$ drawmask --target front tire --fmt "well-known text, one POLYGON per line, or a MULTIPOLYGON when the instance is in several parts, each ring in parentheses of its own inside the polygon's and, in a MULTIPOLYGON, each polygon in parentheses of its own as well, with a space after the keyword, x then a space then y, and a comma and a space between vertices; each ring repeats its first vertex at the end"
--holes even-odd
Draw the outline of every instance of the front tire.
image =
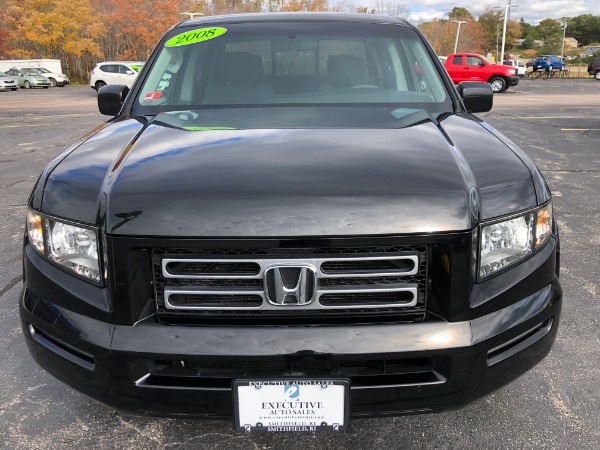
POLYGON ((51 87, 56 87, 57 85, 57 81, 53 78, 49 78, 50 84, 51 82, 51 87))
POLYGON ((505 79, 497 76, 498 77, 492 77, 489 82, 491 86, 494 93, 500 93, 504 92, 507 88, 507 84, 505 79))
POLYGON ((596 80, 600 81, 600 70, 597 70, 594 74, 594 76, 596 80))
POLYGON ((24 81, 24 88, 27 89, 31 89, 31 85, 29 81, 24 81))

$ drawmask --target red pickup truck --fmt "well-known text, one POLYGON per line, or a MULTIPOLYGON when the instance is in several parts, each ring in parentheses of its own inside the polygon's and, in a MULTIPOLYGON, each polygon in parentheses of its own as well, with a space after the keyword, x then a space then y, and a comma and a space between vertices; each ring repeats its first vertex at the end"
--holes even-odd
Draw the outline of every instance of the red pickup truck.
POLYGON ((504 92, 509 86, 515 86, 519 83, 519 79, 515 72, 515 68, 510 66, 494 64, 481 55, 468 53, 459 53, 449 55, 444 65, 447 71, 455 84, 465 81, 481 81, 490 83, 494 93, 499 93, 504 92))

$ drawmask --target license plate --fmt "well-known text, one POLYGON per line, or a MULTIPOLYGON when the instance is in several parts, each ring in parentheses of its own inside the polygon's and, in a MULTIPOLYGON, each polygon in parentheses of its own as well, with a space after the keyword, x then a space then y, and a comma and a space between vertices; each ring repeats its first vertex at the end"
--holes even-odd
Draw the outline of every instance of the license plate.
POLYGON ((315 379, 300 379, 294 380, 278 379, 276 380, 236 380, 233 384, 235 416, 235 426, 237 430, 249 432, 259 431, 276 432, 311 432, 327 430, 336 431, 344 430, 348 427, 349 413, 349 380, 315 379))

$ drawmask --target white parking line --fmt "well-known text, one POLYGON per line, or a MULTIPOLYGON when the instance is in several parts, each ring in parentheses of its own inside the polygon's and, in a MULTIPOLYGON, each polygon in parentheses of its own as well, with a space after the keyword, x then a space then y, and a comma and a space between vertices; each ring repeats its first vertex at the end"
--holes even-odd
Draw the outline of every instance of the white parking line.
POLYGON ((600 119, 600 116, 520 116, 519 119, 541 120, 548 119, 577 119, 581 120, 592 119, 600 119))
POLYGON ((77 117, 97 115, 100 113, 81 113, 79 114, 50 114, 42 116, 26 116, 16 117, 4 118, 0 118, 0 120, 10 121, 19 120, 24 120, 31 119, 35 120, 52 118, 61 117, 77 117))
POLYGON ((43 123, 39 124, 30 124, 14 125, 10 125, 0 126, 0 129, 13 128, 35 127, 50 126, 56 125, 60 125, 60 123, 43 123))

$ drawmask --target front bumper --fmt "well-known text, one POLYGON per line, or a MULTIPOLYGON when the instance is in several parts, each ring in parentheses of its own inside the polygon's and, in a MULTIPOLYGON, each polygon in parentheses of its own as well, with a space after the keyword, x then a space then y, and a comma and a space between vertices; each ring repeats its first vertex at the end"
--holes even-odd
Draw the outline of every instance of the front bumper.
POLYGON ((50 87, 51 85, 50 81, 49 81, 34 80, 30 81, 32 87, 50 87))
POLYGON ((18 88, 18 83, 7 84, 7 83, 0 82, 0 90, 14 90, 18 88))
MULTIPOLYGON (((28 347, 35 360, 55 377, 104 404, 127 413, 146 415, 231 418, 233 414, 231 382, 245 378, 316 377, 349 378, 351 387, 350 417, 408 414, 457 408, 502 386, 534 366, 547 355, 557 334, 563 291, 557 279, 505 307, 468 320, 449 322, 436 317, 417 323, 396 323, 304 326, 221 326, 165 325, 152 320, 142 320, 132 325, 109 322, 111 308, 99 289, 66 273, 42 259, 26 246, 25 257, 25 283, 20 304, 21 320, 28 347), (63 301, 76 295, 103 312, 97 318, 65 307, 63 301), (372 377, 369 368, 382 362, 396 368, 372 377)), ((521 269, 534 268, 529 278, 537 277, 534 272, 542 270, 547 274, 549 261, 556 256, 550 245, 546 250, 522 265, 521 269)), ((526 277, 513 288, 522 290, 526 277)))

